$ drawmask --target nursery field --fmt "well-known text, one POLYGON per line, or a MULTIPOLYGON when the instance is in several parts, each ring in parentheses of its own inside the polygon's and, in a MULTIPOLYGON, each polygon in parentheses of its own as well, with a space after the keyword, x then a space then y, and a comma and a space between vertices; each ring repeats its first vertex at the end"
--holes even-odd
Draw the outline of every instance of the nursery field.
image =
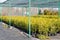
MULTIPOLYGON (((40 38, 42 37, 40 36, 50 36, 55 35, 60 32, 60 18, 56 15, 41 15, 37 16, 31 16, 30 19, 30 23, 31 31, 31 35, 33 35, 34 33, 35 37, 40 38)), ((27 16, 1 16, 0 18, 2 22, 4 22, 8 24, 9 25, 14 26, 28 33, 29 31, 29 17, 27 16)))

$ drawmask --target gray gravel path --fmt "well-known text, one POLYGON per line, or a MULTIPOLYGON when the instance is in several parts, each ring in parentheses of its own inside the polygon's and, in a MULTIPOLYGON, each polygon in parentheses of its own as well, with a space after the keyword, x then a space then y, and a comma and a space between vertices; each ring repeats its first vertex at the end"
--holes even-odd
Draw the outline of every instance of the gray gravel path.
POLYGON ((6 28, 4 28, 4 24, 3 26, 2 22, 0 22, 0 40, 39 40, 37 38, 29 37, 31 38, 27 37, 24 33, 23 35, 23 32, 13 27, 12 29, 6 28))

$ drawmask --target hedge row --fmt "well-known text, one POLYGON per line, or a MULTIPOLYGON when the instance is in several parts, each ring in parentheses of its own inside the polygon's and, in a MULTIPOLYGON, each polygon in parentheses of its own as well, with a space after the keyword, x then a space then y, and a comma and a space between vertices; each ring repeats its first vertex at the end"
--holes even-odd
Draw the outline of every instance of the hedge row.
MULTIPOLYGON (((35 16, 31 17, 30 18, 30 22, 31 26, 30 24, 31 28, 31 32, 33 35, 34 33, 36 37, 38 34, 44 35, 57 34, 55 33, 60 32, 60 18, 56 17, 58 16, 53 17, 47 16, 43 17, 39 16, 41 17, 35 17, 37 16, 33 17, 35 16)), ((29 21, 28 17, 24 16, 2 16, 1 19, 2 17, 2 21, 8 24, 10 23, 11 25, 19 28, 26 31, 27 33, 29 29, 28 28, 28 19, 29 21)))

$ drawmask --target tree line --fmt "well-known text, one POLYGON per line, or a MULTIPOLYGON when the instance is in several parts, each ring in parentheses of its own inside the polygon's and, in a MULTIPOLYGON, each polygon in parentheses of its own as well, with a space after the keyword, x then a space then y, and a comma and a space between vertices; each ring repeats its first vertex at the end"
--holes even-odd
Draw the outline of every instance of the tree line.
POLYGON ((38 12, 38 15, 58 15, 58 11, 56 10, 49 10, 45 9, 42 14, 40 9, 38 12))

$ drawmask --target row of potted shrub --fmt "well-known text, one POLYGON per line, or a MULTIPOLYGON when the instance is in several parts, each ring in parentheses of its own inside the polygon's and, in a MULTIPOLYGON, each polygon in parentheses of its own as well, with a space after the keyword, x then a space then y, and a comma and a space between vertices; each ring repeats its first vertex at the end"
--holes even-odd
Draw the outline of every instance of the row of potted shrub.
MULTIPOLYGON (((60 32, 60 18, 56 17, 58 16, 53 17, 47 16, 49 17, 44 16, 46 17, 40 17, 42 16, 38 17, 34 16, 36 17, 32 16, 30 18, 31 33, 33 36, 33 33, 35 37, 38 37, 38 35, 56 35, 57 32, 60 32)), ((27 16, 2 16, 1 19, 2 17, 2 21, 6 23, 16 27, 28 33, 29 31, 29 21, 28 23, 29 20, 27 16)))

